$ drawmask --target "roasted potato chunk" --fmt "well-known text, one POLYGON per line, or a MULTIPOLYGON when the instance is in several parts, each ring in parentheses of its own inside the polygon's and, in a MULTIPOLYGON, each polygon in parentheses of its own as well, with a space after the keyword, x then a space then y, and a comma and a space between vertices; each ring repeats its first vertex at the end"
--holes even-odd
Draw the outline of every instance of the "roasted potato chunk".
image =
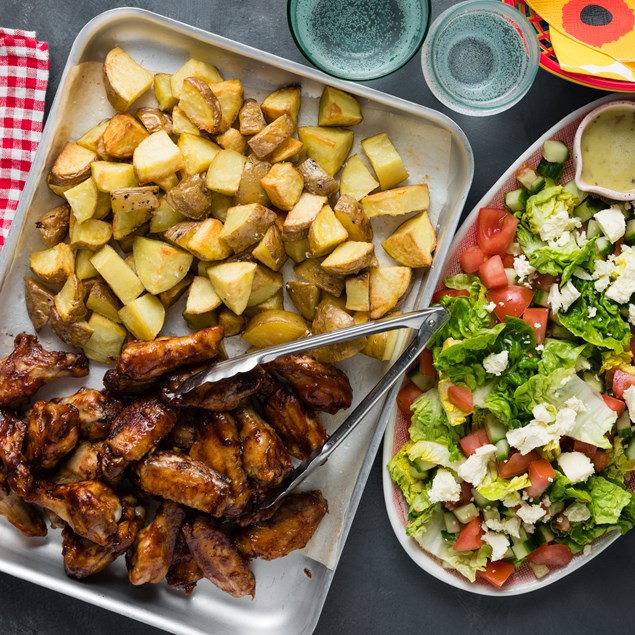
POLYGON ((290 211, 284 221, 282 231, 284 241, 294 241, 303 239, 308 237, 310 227, 322 209, 327 203, 327 198, 324 196, 319 196, 304 192, 296 204, 290 211))
POLYGON ((106 222, 92 218, 80 223, 71 223, 70 240, 71 247, 81 249, 86 249, 94 252, 99 249, 109 241, 113 233, 112 226, 106 222))
POLYGON ((187 217, 197 220, 207 217, 211 213, 212 199, 212 194, 205 185, 204 175, 200 174, 196 174, 181 180, 178 185, 171 189, 166 196, 166 202, 175 210, 187 217))
POLYGON ((426 211, 406 221, 392 234, 382 244, 387 253, 401 264, 414 268, 421 267, 429 267, 432 263, 432 253, 436 246, 436 234, 426 211))
POLYGON ((163 292, 158 295, 159 299, 166 309, 175 304, 182 295, 188 288, 195 276, 190 272, 189 272, 184 278, 169 289, 163 292))
POLYGON ((302 316, 307 320, 312 321, 315 315, 315 311, 320 298, 320 290, 315 284, 299 281, 290 281, 286 283, 286 289, 294 305, 302 316))
POLYGON ((99 154, 100 142, 107 127, 111 119, 105 119, 89 130, 77 140, 77 144, 95 153, 99 154))
POLYGON ((266 176, 261 179, 261 184, 273 205, 282 210, 287 211, 291 210, 297 203, 302 193, 304 185, 304 178, 300 172, 294 168, 292 164, 287 162, 283 162, 274 164, 266 176))
POLYGON ((370 309, 370 276, 369 272, 365 271, 355 276, 348 277, 345 284, 346 294, 346 300, 345 309, 348 311, 361 311, 368 312, 370 309))
MULTIPOLYGON (((315 335, 355 325, 354 318, 345 311, 329 301, 322 301, 316 308, 315 316, 312 323, 312 330, 315 335)), ((366 344, 366 338, 359 338, 359 339, 314 349, 311 353, 316 360, 323 362, 334 362, 341 361, 353 356, 361 350, 366 344)))
POLYGON ((167 290, 182 280, 188 272, 193 260, 192 255, 164 242, 136 236, 133 243, 133 252, 135 265, 138 277, 146 290, 155 295, 167 290))
POLYGON ((373 231, 372 226, 361 205, 354 199, 347 195, 341 195, 334 208, 335 215, 348 233, 350 240, 365 242, 372 242, 373 238, 373 231))
POLYGON ((429 193, 427 184, 422 184, 418 185, 411 185, 384 191, 364 197, 361 202, 364 211, 367 217, 372 218, 385 215, 392 216, 404 215, 416 211, 427 211, 429 204, 429 193))
POLYGON ((245 317, 236 315, 235 313, 226 307, 224 307, 218 311, 218 324, 223 326, 223 333, 225 337, 231 337, 240 334, 244 328, 246 323, 245 317))
POLYGON ((211 312, 222 304, 222 301, 214 289, 209 278, 201 276, 195 276, 189 288, 185 312, 188 316, 205 314, 211 312))
POLYGON ((115 190, 110 193, 113 216, 113 235, 116 240, 120 240, 133 232, 150 220, 153 210, 159 206, 159 200, 158 196, 159 190, 158 186, 144 186, 132 188, 126 188, 115 190))
POLYGON ((92 177, 99 192, 109 193, 114 190, 130 187, 139 186, 133 165, 106 161, 96 161, 91 164, 92 177))
POLYGON ((183 80, 178 107, 187 117, 190 121, 200 129, 211 134, 216 134, 221 132, 222 117, 222 112, 220 103, 208 84, 201 79, 194 77, 188 77, 183 80))
POLYGON ((356 273, 369 266, 374 262, 374 243, 353 241, 346 241, 337 246, 328 257, 323 260, 321 264, 322 268, 328 272, 337 275, 345 276, 356 273))
POLYGON ((86 308, 107 318, 115 322, 121 322, 118 312, 122 305, 118 299, 104 281, 96 280, 92 286, 86 300, 86 308))
POLYGON ((409 175, 400 156, 386 133, 381 133, 362 140, 361 145, 371 164, 379 180, 382 190, 392 188, 408 178, 409 175))
POLYGON ((158 73, 154 75, 154 89, 155 95, 159 104, 159 108, 163 111, 171 111, 178 102, 178 98, 173 95, 171 85, 171 81, 172 75, 164 73, 158 73))
POLYGON ((125 304, 131 302, 136 298, 144 291, 144 287, 137 276, 111 246, 105 245, 102 249, 95 254, 91 259, 91 263, 97 270, 120 300, 125 304))
POLYGON ((62 320, 54 306, 51 311, 50 320, 50 326, 54 333, 65 343, 76 348, 82 348, 93 334, 93 330, 89 323, 83 320, 73 322, 69 322, 62 320))
POLYGON ((302 317, 294 313, 282 310, 267 310, 259 313, 250 319, 241 337, 253 346, 260 348, 276 345, 302 338, 310 335, 310 330, 302 317))
POLYGON ((363 120, 359 103, 353 96, 343 91, 332 87, 326 86, 323 90, 319 105, 318 122, 318 126, 350 126, 358 124, 363 120))
POLYGON ((249 146, 258 158, 262 159, 269 155, 284 142, 287 138, 291 136, 295 128, 295 123, 286 113, 269 124, 248 141, 249 146))
POLYGON ((98 158, 96 153, 75 143, 67 142, 62 148, 54 163, 48 176, 48 181, 50 185, 56 186, 71 187, 80 183, 88 178, 91 174, 91 164, 98 158))
POLYGON ((215 290, 222 300, 224 304, 228 307, 237 315, 241 315, 244 311, 248 303, 251 293, 252 283, 255 275, 257 264, 248 262, 233 262, 210 266, 207 271, 210 279, 215 290))
POLYGON ((240 205, 245 205, 253 203, 257 203, 266 207, 270 204, 270 200, 261 184, 261 179, 265 177, 271 168, 271 163, 264 161, 260 161, 255 155, 251 155, 244 164, 239 187, 235 197, 236 203, 240 205))
POLYGON ((236 206, 229 208, 223 228, 219 235, 236 253, 240 253, 247 248, 262 239, 268 228, 274 223, 276 216, 273 211, 259 204, 249 204, 236 206))
POLYGON ((220 150, 219 146, 210 140, 203 137, 194 135, 187 133, 180 134, 180 136, 177 144, 184 158, 184 164, 183 173, 187 176, 191 176, 206 171, 214 158, 220 150))
POLYGON ((165 237, 203 261, 223 260, 231 255, 233 251, 229 245, 219 236, 224 226, 218 219, 209 218, 199 222, 179 223, 173 226, 166 232, 165 237))
MULTIPOLYGON (((103 141, 106 152, 115 159, 127 159, 132 157, 135 149, 143 139, 148 138, 148 132, 145 127, 138 122, 133 116, 128 113, 121 113, 114 116, 110 121, 103 134, 103 141)), ((159 127, 158 131, 165 128, 159 127)))
POLYGON ((266 123, 260 107, 257 101, 253 99, 245 99, 239 113, 239 130, 242 135, 250 136, 258 133, 265 127, 266 123))
POLYGON ((142 67, 125 52, 120 47, 110 50, 105 59, 103 69, 106 92, 109 101, 115 109, 122 112, 128 110, 134 101, 147 91, 153 82, 153 75, 142 67))
POLYGON ((59 243, 51 248, 46 250, 35 252, 30 256, 30 267, 34 274, 45 282, 52 283, 64 282, 68 276, 72 275, 74 271, 74 253, 69 245, 65 243, 59 243))
POLYGON ((345 164, 340 177, 340 193, 342 196, 347 195, 358 201, 374 190, 379 187, 379 183, 372 175, 361 160, 357 154, 350 157, 345 164))
POLYGON ((314 159, 330 176, 334 176, 338 171, 346 159, 352 146, 354 134, 352 131, 341 128, 318 127, 302 127, 298 129, 298 134, 310 158, 314 159))
POLYGON ((75 322, 84 318, 88 312, 84 300, 84 288, 82 282, 73 274, 68 277, 61 290, 54 297, 54 303, 57 314, 62 321, 67 322, 75 322))
POLYGON ((311 258, 295 266, 294 270, 296 274, 305 281, 314 284, 324 291, 331 294, 336 297, 340 296, 344 288, 344 279, 329 273, 322 268, 320 260, 311 258))
POLYGON ((87 280, 98 276, 99 275, 97 271, 90 262, 90 258, 93 256, 94 252, 88 249, 82 248, 76 252, 75 263, 75 272, 80 280, 87 280))
POLYGON ((76 221, 80 223, 92 217, 96 211, 98 194, 96 186, 92 178, 89 178, 81 183, 71 188, 65 192, 65 196, 71 208, 71 211, 76 221))
POLYGON ((282 274, 274 272, 260 265, 257 265, 252 283, 251 292, 248 301, 247 306, 255 306, 261 304, 270 298, 282 288, 283 284, 282 274))
POLYGON ((209 84, 223 81, 222 76, 215 67, 199 60, 191 58, 175 73, 171 76, 170 83, 172 95, 178 99, 181 97, 182 87, 184 80, 189 77, 198 78, 209 84))
POLYGON ((126 327, 136 339, 151 340, 156 338, 160 331, 163 325, 165 317, 165 310, 161 302, 154 296, 150 294, 146 294, 137 298, 124 306, 119 312, 120 317, 126 327))
POLYGON ((331 207, 327 204, 320 211, 310 227, 308 236, 310 253, 312 257, 318 257, 323 256, 329 253, 339 244, 345 241, 348 237, 348 233, 335 215, 331 207))
POLYGON ((52 308, 54 304, 53 294, 46 287, 36 280, 27 277, 25 280, 25 301, 28 315, 36 331, 40 331, 49 321, 52 308))
POLYGON ((139 119, 149 134, 163 130, 169 134, 173 134, 172 123, 172 119, 170 115, 157 108, 144 107, 136 110, 136 115, 139 119))
POLYGON ((68 232, 69 228, 70 206, 67 204, 62 204, 43 214, 35 223, 44 240, 49 247, 53 247, 64 240, 68 232))
POLYGON ((304 178, 304 185, 306 190, 311 193, 320 196, 330 197, 339 191, 339 186, 336 180, 331 177, 317 162, 310 158, 300 164, 297 168, 304 178))
POLYGON ((83 350, 88 358, 101 363, 108 364, 115 362, 118 357, 127 334, 125 329, 120 325, 98 313, 93 313, 88 321, 88 325, 92 332, 90 336, 83 345, 83 350))
POLYGON ((172 126, 173 134, 177 135, 188 134, 195 136, 201 136, 201 132, 197 126, 188 118, 181 108, 177 104, 172 111, 172 126))
POLYGON ((287 256, 283 242, 281 233, 276 224, 274 222, 267 230, 264 236, 252 251, 253 257, 273 271, 279 271, 287 260, 287 256))
POLYGON ((288 137, 285 141, 276 148, 267 158, 271 163, 275 163, 285 161, 296 158, 304 147, 304 143, 293 137, 288 137))
POLYGON ((295 126, 297 123, 301 102, 301 89, 299 85, 292 85, 276 90, 265 98, 261 104, 261 109, 267 123, 271 123, 283 115, 288 115, 292 120, 295 126))
POLYGON ((247 158, 234 150, 229 149, 218 152, 212 161, 207 172, 206 181, 207 188, 214 191, 228 196, 232 196, 236 194, 239 188, 245 163, 247 158))
POLYGON ((395 266, 393 267, 374 267, 370 269, 370 315, 371 319, 376 319, 381 317, 396 306, 405 296, 410 286, 412 279, 412 271, 409 267, 395 266))
POLYGON ((246 138, 235 128, 228 128, 223 134, 216 136, 216 142, 221 148, 233 150, 241 154, 246 154, 248 150, 248 146, 246 138))
POLYGON ((295 263, 300 263, 307 259, 309 252, 309 245, 308 238, 304 238, 297 240, 285 240, 283 244, 284 246, 285 252, 295 263))
POLYGON ((184 167, 183 157, 178 147, 164 130, 149 135, 135 149, 133 155, 133 162, 135 173, 140 184, 145 184, 170 175, 184 167))
POLYGON ((166 231, 174 225, 187 220, 187 217, 180 212, 173 209, 164 196, 160 200, 159 205, 152 213, 152 217, 149 229, 150 233, 161 233, 166 231))
POLYGON ((210 88, 216 97, 220 105, 222 116, 218 132, 223 133, 229 129, 238 116, 241 107, 243 103, 243 88, 240 80, 233 79, 210 84, 210 88))

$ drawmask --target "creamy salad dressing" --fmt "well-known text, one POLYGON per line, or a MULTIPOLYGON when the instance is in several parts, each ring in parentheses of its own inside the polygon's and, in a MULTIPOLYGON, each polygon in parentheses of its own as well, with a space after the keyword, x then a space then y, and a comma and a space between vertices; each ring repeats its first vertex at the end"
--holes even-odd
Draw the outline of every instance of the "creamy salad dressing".
POLYGON ((581 141, 582 169, 581 177, 586 183, 625 193, 635 191, 635 109, 623 108, 613 108, 600 113, 585 129, 581 141))

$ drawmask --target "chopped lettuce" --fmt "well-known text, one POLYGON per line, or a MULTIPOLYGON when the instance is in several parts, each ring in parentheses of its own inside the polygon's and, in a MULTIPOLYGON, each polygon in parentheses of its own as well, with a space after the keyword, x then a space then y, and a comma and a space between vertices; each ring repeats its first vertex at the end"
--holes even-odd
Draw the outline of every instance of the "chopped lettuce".
POLYGON ((429 485, 411 502, 408 517, 408 524, 406 528, 406 534, 416 539, 422 533, 427 530, 426 526, 432 515, 440 504, 431 502, 428 493, 429 485))
POLYGON ((490 501, 498 500, 502 500, 512 493, 528 487, 531 483, 528 474, 525 474, 508 479, 502 479, 495 474, 489 473, 481 484, 477 489, 478 493, 490 501))
POLYGON ((613 440, 613 447, 611 453, 611 462, 604 471, 605 475, 615 481, 623 482, 630 477, 631 472, 635 469, 635 460, 628 459, 625 453, 622 439, 616 435, 613 440))
POLYGON ((581 295, 572 305, 567 312, 558 314, 561 324, 575 335, 596 346, 613 350, 617 353, 621 353, 628 348, 631 337, 630 327, 620 314, 620 308, 618 304, 606 298, 604 294, 596 292, 593 282, 573 278, 572 282, 581 295))
POLYGON ((552 502, 555 502, 563 500, 572 500, 584 503, 590 503, 592 499, 589 493, 583 489, 574 486, 568 478, 562 473, 555 469, 555 475, 554 480, 549 490, 549 497, 552 502))
POLYGON ((408 453, 414 443, 408 441, 389 462, 387 468, 392 479, 400 488, 409 506, 422 491, 424 487, 424 481, 419 478, 419 473, 408 457, 408 453))
POLYGON ((616 524, 620 517, 622 511, 631 501, 633 495, 622 486, 616 484, 602 477, 597 476, 589 477, 589 492, 592 500, 590 506, 593 519, 596 524, 609 525, 616 524))
POLYGON ((445 444, 431 441, 421 440, 410 444, 407 453, 408 459, 412 462, 416 462, 420 465, 431 467, 434 466, 441 466, 450 468, 456 471, 459 465, 463 462, 462 455, 458 460, 453 458, 453 454, 445 444))
POLYGON ((584 344, 580 345, 567 341, 547 338, 544 343, 544 349, 542 354, 542 358, 538 364, 538 369, 541 374, 547 375, 560 368, 569 369, 574 369, 578 359, 586 347, 584 344))
MULTIPOLYGON (((544 238, 545 231, 557 216, 566 214, 570 218, 576 203, 576 198, 561 186, 557 185, 551 187, 547 187, 528 198, 522 218, 532 233, 539 235, 544 238)), ((574 229, 575 223, 572 218, 570 225, 564 229, 574 229)), ((562 227, 562 222, 557 224, 562 227)))

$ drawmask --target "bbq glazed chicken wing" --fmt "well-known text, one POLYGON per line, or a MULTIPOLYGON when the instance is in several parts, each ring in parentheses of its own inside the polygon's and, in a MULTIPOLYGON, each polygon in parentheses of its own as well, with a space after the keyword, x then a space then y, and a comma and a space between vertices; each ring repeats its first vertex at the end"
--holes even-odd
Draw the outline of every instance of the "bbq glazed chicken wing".
POLYGON ((27 441, 25 455, 27 462, 33 466, 46 469, 51 469, 67 454, 75 447, 79 439, 78 410, 73 406, 44 401, 37 401, 29 413, 27 427, 27 441))
POLYGON ((327 502, 318 490, 290 494, 270 519, 237 530, 234 536, 234 541, 239 551, 248 559, 259 558, 270 560, 282 557, 294 550, 304 548, 311 538, 328 509, 327 502))
POLYGON ((188 546, 193 558, 206 578, 223 591, 237 598, 249 595, 253 598, 255 593, 255 579, 246 561, 226 535, 214 527, 210 519, 199 515, 192 525, 184 525, 183 532, 188 546))
POLYGON ((104 374, 103 383, 107 391, 122 396, 131 396, 143 394, 155 388, 159 382, 159 378, 155 378, 143 381, 138 381, 122 375, 117 372, 116 369, 110 369, 104 374))
POLYGON ((87 441, 81 441, 77 446, 71 456, 62 464, 58 468, 52 480, 56 484, 74 483, 89 480, 98 480, 102 477, 101 468, 101 463, 104 444, 101 442, 93 444, 87 441))
POLYGON ((268 397, 264 405, 264 410, 267 420, 280 436, 284 442, 291 456, 303 460, 309 457, 312 452, 322 447, 328 436, 315 414, 304 408, 302 404, 297 397, 283 386, 279 385, 273 394, 268 397))
POLYGON ((333 414, 342 409, 349 408, 352 402, 352 388, 346 374, 331 364, 319 362, 308 356, 292 356, 275 359, 266 366, 266 370, 273 370, 290 383, 295 393, 306 406, 315 410, 327 412, 333 414))
POLYGON ((122 349, 117 363, 116 370, 120 377, 136 381, 147 381, 182 366, 198 364, 211 360, 218 354, 218 348, 223 336, 223 326, 217 326, 204 329, 189 335, 178 337, 160 337, 152 341, 135 340, 124 345, 122 349))
POLYGON ((57 485, 53 483, 43 482, 36 483, 26 500, 31 503, 36 504, 53 512, 68 524, 75 533, 101 546, 106 546, 111 542, 117 530, 117 524, 121 517, 122 507, 120 499, 109 487, 98 481, 91 480, 74 483, 57 485))
POLYGON ((33 476, 24 456, 23 449, 27 427, 26 423, 18 419, 9 411, 0 408, 0 460, 3 465, 8 485, 17 495, 24 496, 31 490, 33 482, 33 476))
POLYGON ((229 485, 223 476, 203 463, 183 454, 162 451, 145 458, 137 466, 137 473, 139 484, 146 492, 219 517, 223 514, 226 508, 230 491, 229 485))
POLYGON ((192 593, 197 583, 203 576, 203 574, 193 557, 185 540, 183 532, 179 530, 176 542, 173 558, 166 576, 166 580, 169 586, 184 592, 188 595, 192 593))
POLYGON ((94 443, 106 439, 110 430, 111 423, 123 408, 124 404, 118 399, 102 391, 82 387, 75 394, 52 400, 56 403, 74 406, 78 411, 80 432, 82 437, 94 443))
POLYGON ((128 553, 126 561, 128 569, 129 580, 133 585, 152 584, 158 584, 164 579, 173 560, 176 542, 183 522, 185 518, 185 512, 181 506, 171 501, 164 501, 158 509, 153 520, 139 532, 133 547, 128 553))
POLYGON ((50 352, 43 349, 36 336, 22 333, 14 339, 14 350, 7 357, 0 361, 0 406, 14 406, 23 402, 36 393, 44 385, 61 377, 85 377, 88 373, 88 361, 86 356, 63 352, 50 352))
POLYGON ((225 512, 225 516, 235 516, 242 510, 249 501, 252 493, 243 465, 241 440, 239 436, 235 420, 229 413, 205 413, 196 431, 196 438, 189 451, 191 457, 204 463, 213 469, 227 477, 231 492, 229 499, 228 507, 225 512))
POLYGON ((292 463, 288 452, 275 430, 250 406, 245 405, 234 412, 238 423, 240 439, 243 450, 243 462, 244 470, 249 478, 253 480, 261 490, 268 489, 279 484, 292 469, 292 463))
POLYGON ((30 537, 42 537, 47 535, 47 528, 42 516, 38 509, 27 503, 8 487, 4 474, 0 473, 0 515, 4 516, 7 520, 23 534, 30 537))
POLYGON ((66 525, 62 532, 62 552, 65 570, 68 575, 78 579, 82 579, 101 572, 132 546, 145 518, 145 509, 137 504, 136 499, 132 496, 122 497, 122 504, 123 508, 120 522, 118 523, 116 532, 109 543, 104 546, 99 545, 76 534, 66 525))

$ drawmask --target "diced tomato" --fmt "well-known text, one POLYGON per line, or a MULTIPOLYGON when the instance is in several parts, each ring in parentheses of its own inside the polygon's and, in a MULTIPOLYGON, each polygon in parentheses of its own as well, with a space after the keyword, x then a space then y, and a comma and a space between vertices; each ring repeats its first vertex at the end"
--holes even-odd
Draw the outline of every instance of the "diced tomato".
POLYGON ((563 514, 558 514, 553 522, 556 528, 564 532, 568 532, 571 527, 571 523, 567 517, 563 514))
POLYGON ((515 257, 513 254, 506 253, 501 255, 502 263, 503 261, 503 266, 506 268, 512 268, 514 267, 514 263, 515 257))
POLYGON ((593 463, 596 472, 600 472, 606 468, 611 462, 611 458, 610 454, 606 451, 601 449, 597 449, 596 453, 591 459, 593 463))
POLYGON ((438 373, 433 364, 433 358, 432 351, 428 349, 424 349, 419 357, 419 371, 422 375, 430 377, 437 377, 438 373))
POLYGON ((556 567, 567 565, 572 559, 573 555, 570 549, 564 544, 544 544, 532 552, 528 556, 528 560, 533 563, 556 567))
POLYGON ((507 479, 526 473, 531 462, 541 459, 539 455, 535 450, 531 450, 528 454, 524 455, 517 451, 512 452, 507 460, 500 462, 497 466, 500 477, 507 479))
POLYGON ((616 397, 623 398, 624 391, 630 387, 635 385, 635 375, 631 374, 620 369, 617 369, 613 375, 612 386, 613 391, 616 397))
POLYGON ((479 212, 477 223, 477 240, 479 246, 486 255, 504 254, 514 238, 518 220, 511 214, 504 209, 488 208, 481 208, 479 212))
POLYGON ((515 569, 514 565, 507 561, 502 560, 494 562, 488 561, 485 571, 479 571, 478 575, 493 586, 497 588, 501 588, 509 578, 515 569))
POLYGON ((472 456, 478 448, 490 443, 489 438, 485 429, 481 428, 461 438, 459 442, 461 449, 466 456, 472 456))
POLYGON ((531 484, 525 491, 529 497, 534 498, 540 497, 553 481, 555 477, 555 471, 547 459, 539 459, 530 463, 528 467, 528 473, 531 484))
POLYGON ((412 416, 411 407, 414 402, 423 392, 415 384, 408 380, 406 380, 399 392, 397 396, 397 404, 400 411, 409 417, 412 416))
POLYGON ((536 340, 537 344, 541 344, 544 342, 549 316, 549 310, 546 308, 527 308, 522 315, 523 320, 533 328, 536 335, 536 340))
POLYGON ((573 450, 585 454, 588 458, 593 459, 598 450, 597 446, 584 442, 575 439, 573 446, 573 450))
POLYGON ((557 278, 550 274, 545 273, 537 275, 533 280, 533 284, 537 289, 545 291, 549 291, 552 285, 556 282, 557 278))
POLYGON ((444 506, 449 510, 453 510, 469 503, 472 501, 473 497, 471 484, 463 480, 460 485, 461 489, 460 497, 458 501, 448 501, 444 502, 444 506))
POLYGON ((491 257, 478 268, 479 275, 484 285, 490 289, 502 287, 508 284, 507 276, 500 255, 495 255, 491 257))
POLYGON ((442 288, 434 293, 432 297, 432 303, 439 303, 442 297, 446 296, 455 297, 469 297, 470 293, 466 290, 456 290, 452 289, 442 288))
POLYGON ((502 322, 506 316, 521 317, 530 304, 534 296, 534 292, 526 287, 522 286, 511 285, 498 289, 490 289, 487 294, 488 299, 496 304, 494 311, 495 314, 502 322))
POLYGON ((467 413, 473 411, 473 398, 471 390, 469 388, 461 386, 452 385, 448 387, 447 396, 451 403, 464 412, 467 413))
POLYGON ((618 417, 622 415, 625 409, 625 402, 621 400, 605 394, 603 394, 602 397, 606 405, 617 413, 618 417))
POLYGON ((478 550, 483 543, 482 537, 484 532, 481 526, 481 520, 480 516, 478 516, 471 520, 460 532, 453 546, 453 549, 460 552, 465 551, 478 550))
POLYGON ((477 272, 479 268, 487 258, 487 257, 479 246, 473 246, 468 248, 461 254, 460 259, 461 266, 464 272, 470 274, 477 272))

